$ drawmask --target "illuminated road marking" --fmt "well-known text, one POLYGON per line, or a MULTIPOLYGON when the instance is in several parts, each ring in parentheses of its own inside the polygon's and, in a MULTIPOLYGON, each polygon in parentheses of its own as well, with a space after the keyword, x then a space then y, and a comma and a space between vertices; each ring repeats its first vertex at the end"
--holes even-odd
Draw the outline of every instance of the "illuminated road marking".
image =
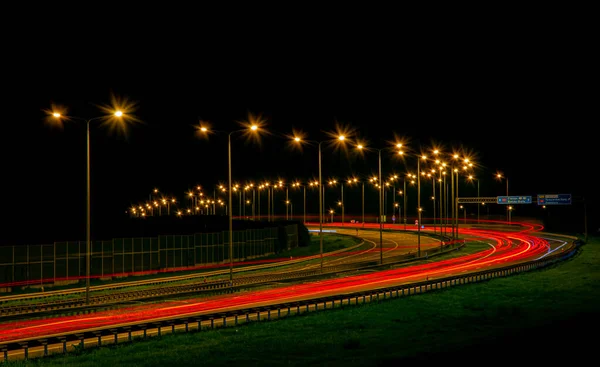
POLYGON ((551 240, 559 242, 562 242, 562 245, 559 246, 554 249, 553 250, 549 248, 548 252, 545 254, 544 254, 538 258, 534 259, 537 260, 538 260, 547 256, 560 249, 568 244, 568 242, 559 240, 557 239, 546 238, 547 240, 551 240))
MULTIPOLYGON (((488 264, 506 262, 510 260, 520 260, 519 257, 530 257, 546 247, 539 239, 526 236, 509 236, 505 233, 491 232, 491 233, 472 231, 481 237, 495 240, 500 246, 485 242, 491 249, 453 259, 392 270, 381 271, 377 273, 316 282, 293 286, 249 293, 231 298, 219 297, 183 305, 166 305, 162 308, 150 309, 151 305, 145 310, 138 308, 126 310, 116 315, 112 314, 90 317, 82 316, 70 320, 66 319, 49 323, 45 320, 32 321, 41 324, 21 327, 29 322, 17 322, 0 326, 5 332, 0 333, 0 340, 10 338, 12 333, 22 338, 27 336, 22 332, 26 331, 42 333, 45 326, 56 333, 70 330, 110 325, 103 321, 109 320, 113 323, 148 322, 176 315, 180 317, 187 315, 197 315, 202 312, 214 312, 235 309, 248 305, 256 306, 270 303, 274 301, 281 303, 287 300, 299 300, 329 293, 369 286, 403 282, 416 277, 428 278, 433 275, 456 272, 467 273, 469 269, 475 267, 479 269, 488 264), (517 240, 516 246, 512 247, 513 241, 503 241, 509 238, 517 240), (187 309, 187 313, 175 313, 175 311, 187 309), (58 326, 64 326, 63 330, 56 330, 58 326)), ((563 247, 565 243, 553 251, 563 247)))

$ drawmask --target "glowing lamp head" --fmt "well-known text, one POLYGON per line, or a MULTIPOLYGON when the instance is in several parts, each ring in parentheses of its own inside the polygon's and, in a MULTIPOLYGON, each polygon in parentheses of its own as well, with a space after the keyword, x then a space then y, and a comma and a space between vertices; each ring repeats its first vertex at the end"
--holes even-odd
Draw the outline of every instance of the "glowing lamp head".
POLYGON ((258 126, 256 125, 252 125, 251 128, 251 130, 256 131, 258 128, 258 126))
POLYGON ((61 114, 56 112, 55 112, 51 115, 56 118, 60 118, 61 116, 61 114))
POLYGON ((123 112, 119 110, 117 111, 113 114, 117 117, 121 117, 123 116, 123 112))

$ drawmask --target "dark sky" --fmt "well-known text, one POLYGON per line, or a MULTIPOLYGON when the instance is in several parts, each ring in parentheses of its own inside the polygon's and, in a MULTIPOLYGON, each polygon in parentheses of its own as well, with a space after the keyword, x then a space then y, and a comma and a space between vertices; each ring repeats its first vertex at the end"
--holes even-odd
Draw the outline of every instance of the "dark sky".
MULTIPOLYGON (((281 50, 265 46, 254 53, 232 52, 222 58, 200 51, 176 53, 173 49, 133 48, 124 56, 95 55, 88 58, 41 58, 31 63, 31 54, 12 57, 9 80, 3 87, 7 93, 5 110, 15 111, 4 117, 2 139, 4 209, 6 213, 3 230, 23 235, 34 224, 44 232, 57 227, 72 230, 72 239, 85 239, 85 124, 73 122, 60 131, 44 124, 44 111, 54 103, 68 107, 71 115, 88 118, 103 114, 97 106, 111 103, 111 95, 136 103, 134 115, 143 122, 132 126, 126 139, 92 122, 91 136, 92 200, 94 227, 109 222, 109 218, 122 217, 130 205, 143 202, 154 187, 181 198, 188 189, 200 184, 210 193, 216 184, 227 182, 227 134, 212 136, 208 141, 197 138, 193 127, 202 119, 221 131, 237 130, 250 113, 262 117, 270 134, 263 137, 260 145, 248 144, 238 135, 233 135, 233 181, 313 178, 318 174, 317 148, 308 147, 301 153, 288 150, 284 136, 294 129, 304 131, 308 139, 322 141, 338 126, 353 128, 356 136, 369 140, 372 147, 383 148, 397 136, 408 140, 410 148, 426 150, 438 143, 447 151, 461 148, 475 155, 482 194, 504 195, 506 185, 493 179, 494 172, 501 171, 509 178, 511 195, 534 195, 546 193, 569 193, 596 203, 598 195, 592 179, 596 170, 597 114, 588 113, 596 99, 590 92, 588 53, 564 39, 510 42, 498 38, 485 43, 475 42, 459 45, 449 41, 439 48, 420 47, 420 52, 386 51, 379 46, 353 48, 350 42, 332 44, 330 50, 324 41, 314 50, 308 44, 281 50)), ((377 153, 368 153, 363 160, 323 147, 323 178, 371 175, 377 172, 377 153)), ((407 172, 402 164, 383 153, 383 175, 407 172)), ((417 170, 413 161, 407 170, 417 170)))

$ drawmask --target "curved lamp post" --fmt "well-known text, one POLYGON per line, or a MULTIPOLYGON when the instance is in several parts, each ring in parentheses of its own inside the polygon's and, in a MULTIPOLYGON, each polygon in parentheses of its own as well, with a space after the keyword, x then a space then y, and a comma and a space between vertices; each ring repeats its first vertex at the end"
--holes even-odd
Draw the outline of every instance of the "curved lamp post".
MULTIPOLYGON (((501 173, 497 173, 496 176, 499 181, 501 181, 503 178, 506 179, 506 195, 508 198, 509 193, 508 186, 508 178, 502 174, 501 173)), ((508 204, 507 206, 507 221, 511 222, 510 221, 510 210, 508 204)))
POLYGON ((90 260, 91 252, 91 198, 90 151, 90 125, 92 121, 100 120, 117 122, 118 123, 123 123, 127 117, 121 109, 115 109, 111 115, 107 115, 90 118, 83 118, 74 116, 64 115, 57 111, 52 111, 50 116, 58 121, 62 119, 67 120, 78 120, 86 123, 87 132, 86 137, 86 186, 87 184, 86 195, 86 304, 89 303, 90 276, 91 258, 90 260))
MULTIPOLYGON (((363 145, 359 144, 355 147, 362 151, 367 151, 371 150, 374 151, 378 151, 378 162, 379 198, 379 218, 380 248, 380 264, 384 263, 383 262, 383 243, 382 239, 383 221, 383 205, 382 205, 384 185, 382 178, 381 165, 382 167, 381 158, 381 152, 386 150, 399 149, 402 147, 402 143, 398 143, 393 147, 389 147, 377 149, 378 148, 367 148, 363 145)), ((398 154, 402 154, 401 150, 398 154)))
POLYGON ((292 182, 292 187, 303 187, 304 194, 303 197, 303 223, 306 223, 306 185, 301 183, 297 181, 293 183, 292 182))
POLYGON ((232 286, 233 272, 233 242, 232 235, 233 237, 232 222, 232 180, 231 147, 231 135, 239 132, 250 133, 255 133, 259 131, 259 123, 251 123, 246 128, 228 132, 217 130, 210 130, 205 126, 200 126, 198 131, 205 133, 211 132, 220 133, 227 133, 228 135, 228 208, 227 212, 229 228, 229 249, 230 271, 230 286, 232 286))
POLYGON ((323 141, 305 140, 298 136, 294 136, 293 140, 297 143, 307 142, 308 143, 314 143, 318 145, 319 169, 319 176, 318 180, 319 190, 319 226, 320 248, 320 257, 321 261, 320 266, 321 273, 323 269, 323 232, 322 228, 323 224, 323 196, 322 173, 322 157, 321 144, 324 142, 330 142, 337 141, 343 143, 345 139, 345 135, 340 135, 335 139, 331 139, 323 141))

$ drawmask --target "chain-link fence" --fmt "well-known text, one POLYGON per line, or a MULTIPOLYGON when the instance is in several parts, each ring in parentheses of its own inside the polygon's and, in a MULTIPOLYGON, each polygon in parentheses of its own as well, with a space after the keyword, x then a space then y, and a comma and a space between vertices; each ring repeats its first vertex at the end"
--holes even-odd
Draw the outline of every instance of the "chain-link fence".
MULTIPOLYGON (((215 233, 199 233, 187 235, 161 235, 157 237, 125 238, 116 238, 106 241, 92 241, 90 256, 90 277, 99 279, 134 275, 142 275, 147 272, 184 270, 189 268, 230 262, 230 252, 229 231, 215 233)), ((42 245, 29 245, 0 247, 0 291, 19 286, 42 285, 46 283, 61 284, 77 282, 86 277, 86 241, 69 241, 42 245)), ((298 231, 297 224, 284 226, 233 231, 231 247, 234 261, 243 261, 274 253, 281 249, 298 247, 298 231)))

